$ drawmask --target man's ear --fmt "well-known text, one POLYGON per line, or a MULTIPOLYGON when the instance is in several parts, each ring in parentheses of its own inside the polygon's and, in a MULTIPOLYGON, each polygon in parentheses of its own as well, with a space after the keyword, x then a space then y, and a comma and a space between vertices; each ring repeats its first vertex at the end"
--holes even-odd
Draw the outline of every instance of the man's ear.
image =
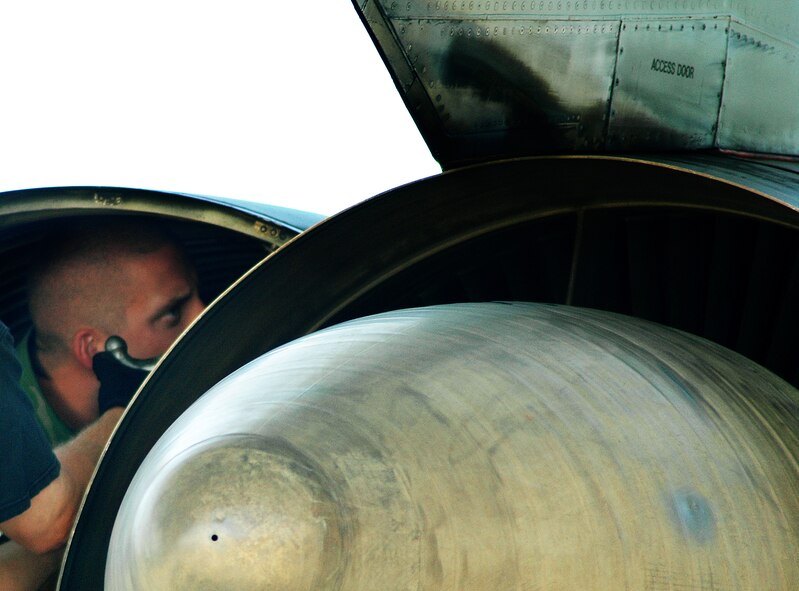
POLYGON ((71 349, 74 356, 83 367, 92 370, 92 359, 95 354, 104 350, 105 337, 97 330, 93 328, 80 328, 73 336, 71 342, 71 349))

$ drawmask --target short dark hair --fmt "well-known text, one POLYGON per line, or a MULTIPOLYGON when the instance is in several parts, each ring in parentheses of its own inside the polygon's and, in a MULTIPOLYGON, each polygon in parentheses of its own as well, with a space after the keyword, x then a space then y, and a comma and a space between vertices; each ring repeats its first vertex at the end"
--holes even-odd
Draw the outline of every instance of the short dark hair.
POLYGON ((112 278, 119 266, 120 257, 146 255, 167 246, 175 248, 188 268, 194 270, 181 243, 159 219, 140 216, 82 218, 64 228, 54 229, 45 236, 33 257, 28 275, 28 298, 31 315, 36 330, 38 344, 44 350, 55 352, 67 346, 64 333, 47 326, 40 326, 36 320, 65 303, 80 302, 91 307, 94 320, 109 330, 122 311, 121 306, 116 299, 104 299, 102 292, 94 294, 86 283, 92 280, 89 273, 90 269, 112 278), (92 293, 93 302, 86 302, 87 293, 92 293), (75 269, 83 269, 87 273, 76 273, 75 269))

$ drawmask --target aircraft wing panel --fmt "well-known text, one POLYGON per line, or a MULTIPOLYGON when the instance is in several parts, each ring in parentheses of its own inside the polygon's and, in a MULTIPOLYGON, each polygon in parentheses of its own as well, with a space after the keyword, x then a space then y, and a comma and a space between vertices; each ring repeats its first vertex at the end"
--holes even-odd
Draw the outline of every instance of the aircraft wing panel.
POLYGON ((789 154, 797 154, 799 143, 799 51, 796 45, 787 43, 745 24, 734 22, 731 28, 729 38, 729 49, 719 123, 718 142, 721 147, 735 150, 789 154))
POLYGON ((603 1, 390 1, 356 3, 432 153, 446 170, 471 162, 534 154, 643 151, 730 150, 795 156, 799 154, 799 120, 794 107, 799 97, 799 71, 796 67, 799 10, 790 3, 709 0, 603 1))

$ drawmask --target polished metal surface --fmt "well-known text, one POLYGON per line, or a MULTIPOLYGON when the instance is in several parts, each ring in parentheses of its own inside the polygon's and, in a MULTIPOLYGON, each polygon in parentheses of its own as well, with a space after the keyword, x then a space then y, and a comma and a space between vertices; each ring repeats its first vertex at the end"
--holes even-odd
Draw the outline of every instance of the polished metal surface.
MULTIPOLYGON (((758 194, 769 200, 783 205, 794 212, 799 212, 799 163, 774 160, 761 160, 732 157, 724 158, 704 157, 688 154, 673 154, 651 157, 651 161, 680 170, 690 171, 698 175, 728 183, 732 186, 740 187, 758 194)), ((786 216, 786 221, 793 216, 786 216)))
POLYGON ((115 523, 106 568, 106 590, 227 589, 386 589, 544 589, 564 591, 621 589, 796 590, 799 586, 799 391, 744 358, 704 340, 646 322, 595 311, 558 306, 493 303, 412 309, 351 321, 300 339, 257 359, 211 389, 166 432, 143 463, 125 497, 115 523))
MULTIPOLYGON (((799 300, 789 288, 745 299, 745 307, 734 307, 740 285, 720 281, 729 267, 729 278, 759 287, 791 277, 799 220, 797 174, 760 163, 713 157, 654 162, 645 158, 565 157, 526 159, 473 167, 401 187, 340 213, 305 233, 242 278, 224 297, 212 304, 163 360, 129 407, 98 469, 70 543, 60 585, 61 590, 102 589, 112 525, 124 495, 139 465, 158 439, 192 402, 231 372, 273 348, 335 322, 395 308, 469 300, 523 299, 613 309, 632 315, 646 315, 652 300, 678 315, 649 316, 721 340, 711 329, 735 327, 730 317, 764 329, 767 340, 779 335, 781 343, 762 358, 788 379, 798 378, 795 342, 799 300), (749 277, 736 254, 753 224, 764 238, 782 237, 773 250, 759 246, 747 255, 747 263, 762 266, 763 276, 749 277), (674 220, 663 232, 647 225, 627 238, 624 228, 635 220, 674 220), (652 281, 644 284, 616 271, 629 268, 634 257, 640 258, 643 275, 652 275, 652 281), (681 322, 679 315, 695 311, 701 322, 694 328, 681 322), (472 263, 486 257, 493 274, 475 273, 472 263), (663 263, 657 253, 673 249, 680 255, 663 263), (715 244, 703 237, 719 232, 730 239, 715 244), (624 305, 608 305, 617 290, 624 305), (661 240, 672 233, 675 241, 667 247, 661 240), (533 290, 505 291, 516 284, 533 290), (449 283, 458 289, 452 293, 441 289, 449 283), (507 276, 495 276, 498 268, 507 268, 507 276), (473 276, 472 285, 461 285, 460 280, 473 276), (426 263, 441 261, 428 273, 426 263), (460 254, 460 246, 476 245, 460 254), (617 238, 630 249, 615 246, 617 238), (723 257, 707 259, 709 251, 723 257), (626 292, 632 287, 640 299, 626 292)), ((738 333, 732 333, 731 347, 740 347, 738 333)))
POLYGON ((540 153, 699 150, 730 150, 799 156, 799 118, 795 106, 799 100, 799 10, 795 2, 762 0, 354 0, 432 152, 446 170, 468 162, 540 153))

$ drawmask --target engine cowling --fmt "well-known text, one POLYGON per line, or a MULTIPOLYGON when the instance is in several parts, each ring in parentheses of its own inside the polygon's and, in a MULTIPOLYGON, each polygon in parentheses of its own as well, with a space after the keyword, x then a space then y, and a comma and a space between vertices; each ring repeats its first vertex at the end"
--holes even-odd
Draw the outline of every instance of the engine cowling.
POLYGON ((462 169, 393 190, 319 224, 257 266, 211 306, 163 360, 129 407, 97 470, 70 543, 59 586, 61 590, 103 588, 112 528, 124 496, 141 463, 160 437, 196 399, 240 367, 280 345, 327 326, 389 310, 464 301, 525 300, 594 308, 641 318, 701 336, 756 361, 794 385, 799 383, 795 329, 799 325, 797 255, 799 248, 799 204, 796 173, 789 166, 724 158, 686 156, 667 159, 580 157, 524 159, 462 169))
POLYGON ((293 342, 259 358, 222 381, 188 409, 163 436, 140 467, 116 517, 106 568, 106 589, 531 589, 573 590, 698 588, 791 589, 799 588, 799 391, 739 355, 706 340, 648 322, 599 311, 560 306, 489 303, 442 306, 397 311, 344 323, 293 342))

